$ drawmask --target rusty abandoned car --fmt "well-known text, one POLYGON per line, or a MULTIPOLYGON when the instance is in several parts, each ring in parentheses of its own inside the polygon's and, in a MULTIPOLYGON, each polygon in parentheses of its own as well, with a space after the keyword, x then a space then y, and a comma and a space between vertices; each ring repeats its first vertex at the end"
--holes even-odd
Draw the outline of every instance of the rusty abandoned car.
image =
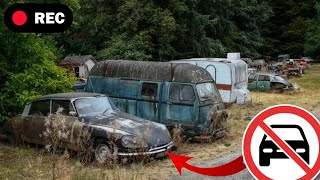
POLYGON ((227 114, 213 78, 205 69, 189 64, 176 64, 165 62, 148 62, 117 60, 108 60, 97 63, 90 73, 85 91, 107 94, 114 103, 120 110, 139 117, 166 125, 169 130, 178 127, 187 138, 198 139, 210 139, 224 137, 227 114))
POLYGON ((294 86, 287 80, 282 77, 282 76, 270 73, 266 73, 260 72, 258 73, 249 75, 248 80, 249 84, 248 85, 248 89, 251 91, 269 91, 282 92, 286 90, 294 90, 294 86))
POLYGON ((166 127, 161 124, 149 121, 121 112, 110 102, 108 97, 100 94, 86 93, 63 93, 59 94, 47 95, 36 99, 26 105, 23 114, 17 117, 12 120, 15 127, 14 132, 20 132, 19 135, 22 140, 29 143, 41 144, 45 144, 44 139, 41 135, 45 130, 45 118, 51 113, 55 113, 59 107, 63 108, 62 114, 65 119, 65 124, 70 133, 67 138, 62 139, 62 148, 70 149, 78 152, 80 142, 82 137, 81 132, 85 129, 90 129, 91 135, 93 142, 94 153, 93 154, 96 160, 101 163, 107 162, 113 153, 119 157, 124 157, 142 155, 151 156, 156 158, 165 156, 167 151, 172 149, 175 146, 166 127), (114 147, 110 147, 111 143, 114 147))

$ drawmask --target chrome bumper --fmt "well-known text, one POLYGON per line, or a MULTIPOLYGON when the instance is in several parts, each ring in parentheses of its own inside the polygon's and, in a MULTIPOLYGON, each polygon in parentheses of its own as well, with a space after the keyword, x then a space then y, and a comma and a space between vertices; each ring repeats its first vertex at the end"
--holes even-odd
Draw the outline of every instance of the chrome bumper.
POLYGON ((153 148, 152 148, 147 152, 140 152, 130 153, 126 153, 118 152, 117 155, 120 156, 132 156, 147 155, 151 155, 165 152, 171 149, 175 144, 172 140, 171 142, 165 145, 153 148))
POLYGON ((288 86, 285 88, 282 89, 284 90, 294 90, 294 86, 288 86))

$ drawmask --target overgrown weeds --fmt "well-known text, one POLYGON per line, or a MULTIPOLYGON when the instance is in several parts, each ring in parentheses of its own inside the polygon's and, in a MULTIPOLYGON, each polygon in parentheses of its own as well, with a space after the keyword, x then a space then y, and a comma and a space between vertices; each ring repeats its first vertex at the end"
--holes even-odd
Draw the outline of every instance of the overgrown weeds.
POLYGON ((81 135, 79 141, 79 149, 77 152, 77 156, 80 160, 82 163, 87 164, 91 163, 93 160, 93 156, 92 154, 94 150, 93 146, 94 144, 93 139, 91 135, 92 135, 92 131, 90 129, 86 128, 85 127, 81 133, 81 135))
POLYGON ((44 123, 45 131, 39 136, 44 139, 45 144, 45 148, 50 154, 52 164, 52 168, 50 172, 53 180, 58 178, 59 177, 64 177, 65 173, 66 170, 64 166, 65 164, 64 160, 69 157, 67 150, 64 150, 64 155, 60 156, 57 154, 60 147, 62 147, 62 143, 64 142, 68 142, 69 137, 71 132, 67 129, 65 116, 62 115, 63 109, 64 108, 58 108, 57 112, 46 117, 44 123))

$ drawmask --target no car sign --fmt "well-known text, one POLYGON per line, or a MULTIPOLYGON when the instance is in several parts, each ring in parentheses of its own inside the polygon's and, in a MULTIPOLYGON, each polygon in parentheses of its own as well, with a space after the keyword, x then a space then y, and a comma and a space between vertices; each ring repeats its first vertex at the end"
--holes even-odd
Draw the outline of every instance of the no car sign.
POLYGON ((319 145, 320 133, 320 125, 318 120, 310 113, 304 109, 293 105, 277 105, 269 108, 259 113, 251 122, 247 128, 243 140, 243 153, 244 161, 248 169, 256 179, 312 179, 316 177, 320 169, 319 145))

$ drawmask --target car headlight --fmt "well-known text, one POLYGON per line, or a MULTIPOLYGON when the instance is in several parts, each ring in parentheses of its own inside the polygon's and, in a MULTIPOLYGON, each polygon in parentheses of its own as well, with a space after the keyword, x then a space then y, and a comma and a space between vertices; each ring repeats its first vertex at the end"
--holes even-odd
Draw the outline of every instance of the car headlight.
POLYGON ((269 148, 264 148, 263 151, 265 153, 272 153, 273 151, 273 149, 269 148))
POLYGON ((159 124, 159 127, 164 131, 166 131, 167 136, 171 138, 171 136, 169 131, 165 125, 161 124, 159 124))
POLYGON ((307 151, 303 148, 297 148, 296 151, 298 153, 305 153, 307 151))
POLYGON ((121 140, 123 146, 127 148, 145 148, 149 146, 147 144, 142 138, 138 138, 134 136, 123 136, 121 140))

